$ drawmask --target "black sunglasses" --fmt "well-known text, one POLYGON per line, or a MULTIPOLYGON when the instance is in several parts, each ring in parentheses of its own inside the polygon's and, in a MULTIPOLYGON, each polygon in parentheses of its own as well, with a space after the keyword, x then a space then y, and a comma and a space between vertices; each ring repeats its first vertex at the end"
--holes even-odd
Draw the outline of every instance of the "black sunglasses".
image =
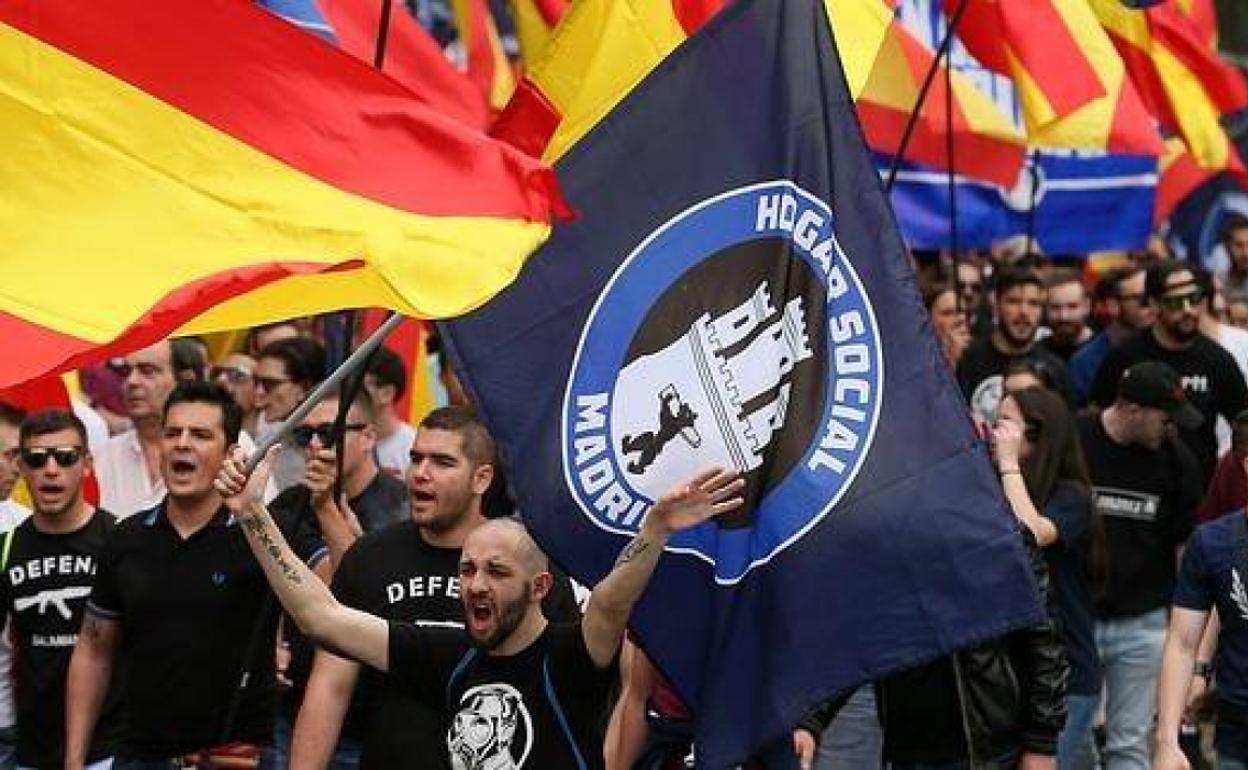
MULTIPOLYGON (((324 423, 317 425, 301 425, 290 431, 296 444, 302 448, 309 446, 314 436, 318 438, 322 445, 328 447, 333 445, 334 423, 324 423)), ((362 430, 367 424, 345 424, 345 430, 349 431, 362 430)))
POLYGON ((21 449, 20 454, 23 463, 31 468, 43 468, 51 457, 55 459, 59 467, 71 467, 77 464, 83 456, 83 450, 78 447, 36 447, 21 449))
POLYGON ((1179 295, 1167 296, 1162 296, 1158 301, 1162 308, 1170 312, 1182 310, 1185 305, 1194 307, 1200 304, 1205 298, 1204 292, 1200 291, 1196 291, 1179 295))
POLYGON ((224 376, 228 382, 235 385, 243 384, 252 380, 252 373, 247 369, 243 367, 233 366, 215 366, 210 369, 210 379, 215 381, 224 376))

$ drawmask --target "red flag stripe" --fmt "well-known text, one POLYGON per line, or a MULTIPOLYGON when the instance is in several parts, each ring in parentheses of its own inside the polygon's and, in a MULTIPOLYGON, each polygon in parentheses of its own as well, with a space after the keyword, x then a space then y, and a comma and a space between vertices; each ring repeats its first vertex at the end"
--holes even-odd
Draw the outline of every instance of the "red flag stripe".
POLYGON ((545 218, 541 196, 507 187, 475 184, 463 164, 475 164, 484 178, 503 178, 516 165, 533 167, 536 174, 547 174, 520 154, 462 126, 452 118, 421 108, 409 91, 390 79, 381 77, 367 65, 243 0, 204 0, 176 3, 172 10, 143 0, 111 0, 107 3, 47 2, 43 0, 13 0, 0 4, 0 21, 74 56, 326 183, 401 209, 422 214, 545 218), (277 116, 265 108, 275 91, 301 103, 277 116), (348 164, 327 150, 355 143, 363 151, 348 164), (402 158, 405 166, 425 169, 423 174, 394 174, 395 158, 402 158), (325 142, 325 136, 348 137, 350 142, 325 142), (256 68, 255 62, 269 62, 268 69, 256 68), (245 37, 232 31, 247 28, 245 37))
MULTIPOLYGON (((331 271, 324 264, 275 262, 207 276, 178 288, 138 319, 117 338, 105 344, 76 337, 0 310, 0 339, 6 340, 6 355, 10 360, 21 361, 21 366, 0 370, 0 389, 29 379, 32 372, 65 371, 148 346, 167 337, 186 321, 229 298, 288 276, 331 271)), ((348 270, 360 267, 362 262, 343 263, 333 270, 348 270)))

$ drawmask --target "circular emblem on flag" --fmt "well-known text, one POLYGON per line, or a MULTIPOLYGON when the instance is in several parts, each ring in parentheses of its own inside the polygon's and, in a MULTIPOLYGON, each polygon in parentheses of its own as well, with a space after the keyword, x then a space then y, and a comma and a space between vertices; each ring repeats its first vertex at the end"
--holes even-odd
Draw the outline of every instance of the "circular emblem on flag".
POLYGON ((621 264, 599 297, 583 329, 562 408, 562 443, 565 480, 580 509, 596 526, 621 534, 635 534, 648 507, 669 489, 712 466, 736 468, 746 479, 746 505, 739 511, 673 537, 668 550, 693 554, 714 564, 717 583, 733 583, 803 536, 834 507, 849 489, 871 445, 880 409, 883 374, 879 335, 874 313, 854 266, 837 241, 833 214, 825 202, 786 180, 739 188, 692 206, 651 233, 621 264))

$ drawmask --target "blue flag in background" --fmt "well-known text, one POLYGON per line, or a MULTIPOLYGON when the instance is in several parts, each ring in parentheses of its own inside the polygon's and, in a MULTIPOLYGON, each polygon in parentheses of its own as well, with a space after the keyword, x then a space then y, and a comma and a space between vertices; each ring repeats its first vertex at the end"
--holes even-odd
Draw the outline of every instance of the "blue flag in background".
POLYGON ((480 310, 439 327, 462 378, 500 442, 523 516, 545 550, 576 578, 591 585, 607 573, 656 496, 711 464, 736 467, 747 479, 747 510, 675 537, 633 619, 633 629, 696 714, 699 767, 724 769, 790 729, 812 705, 861 683, 1042 618, 1014 519, 931 331, 909 260, 861 135, 820 0, 749 0, 731 5, 659 66, 557 166, 562 186, 580 218, 556 225, 552 240, 528 262, 518 280, 480 310))
MULTIPOLYGON (((1143 247, 1152 229, 1157 177, 1156 160, 1148 157, 1035 150, 1020 175, 1019 183, 1010 190, 982 181, 959 177, 955 178, 959 248, 987 248, 997 241, 1031 233, 1040 251, 1047 254, 1082 254, 1103 250, 1127 250, 1143 247)), ((903 165, 890 196, 907 244, 916 249, 936 249, 952 247, 952 213, 947 172, 911 164, 903 165)), ((877 163, 881 169, 888 169, 890 159, 879 155, 877 163)))

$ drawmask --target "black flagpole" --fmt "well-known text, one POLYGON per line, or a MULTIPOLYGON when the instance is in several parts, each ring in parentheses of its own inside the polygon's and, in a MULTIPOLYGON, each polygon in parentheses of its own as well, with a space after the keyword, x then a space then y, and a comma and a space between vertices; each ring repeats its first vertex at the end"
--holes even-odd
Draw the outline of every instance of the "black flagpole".
POLYGON ((970 0, 959 0, 959 5, 950 19, 931 66, 926 73, 914 106, 911 111, 899 145, 893 157, 885 184, 886 193, 892 189, 912 136, 921 108, 925 101, 933 83, 942 58, 946 56, 951 46, 954 35, 970 0))

